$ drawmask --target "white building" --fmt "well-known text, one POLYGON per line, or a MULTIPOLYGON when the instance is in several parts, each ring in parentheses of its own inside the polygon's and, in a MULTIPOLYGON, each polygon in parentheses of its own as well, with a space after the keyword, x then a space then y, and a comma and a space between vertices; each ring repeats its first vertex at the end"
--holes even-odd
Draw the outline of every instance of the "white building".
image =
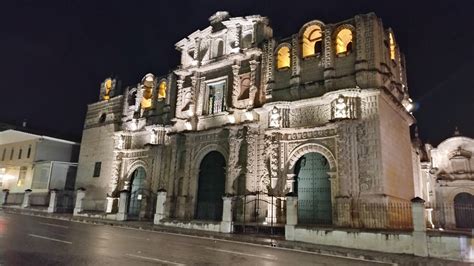
POLYGON ((11 129, 5 130, 0 132, 0 189, 8 193, 6 204, 21 204, 25 190, 32 189, 32 205, 47 205, 49 199, 48 194, 50 189, 67 190, 74 190, 79 143, 51 137, 29 133, 20 128, 17 130, 11 129))

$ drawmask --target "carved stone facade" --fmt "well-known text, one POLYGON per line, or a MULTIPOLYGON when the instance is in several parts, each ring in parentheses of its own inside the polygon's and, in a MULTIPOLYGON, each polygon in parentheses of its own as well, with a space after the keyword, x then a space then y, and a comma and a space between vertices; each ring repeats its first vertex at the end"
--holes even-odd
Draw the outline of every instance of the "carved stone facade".
MULTIPOLYGON (((98 155, 81 153, 84 162, 107 161, 112 172, 95 180, 88 171, 80 171, 78 181, 91 191, 86 198, 90 210, 105 210, 105 196, 116 197, 118 191, 131 189, 133 172, 140 167, 145 170, 144 190, 148 191, 148 207, 159 189, 167 191, 166 210, 170 218, 190 221, 195 218, 198 201, 200 166, 204 158, 211 152, 218 152, 225 160, 225 194, 240 198, 249 196, 262 201, 279 202, 270 208, 259 203, 243 211, 237 211, 236 222, 252 218, 246 214, 255 213, 254 222, 272 221, 284 223, 285 194, 294 192, 296 164, 306 153, 320 153, 329 163, 330 194, 332 202, 357 200, 371 202, 407 201, 413 197, 412 175, 401 170, 413 168, 410 159, 411 150, 409 127, 415 120, 400 102, 408 95, 406 81, 394 73, 405 73, 404 65, 390 60, 387 44, 388 32, 374 14, 359 15, 341 23, 327 24, 317 21, 306 24, 322 27, 322 51, 312 57, 302 58, 300 47, 303 29, 289 38, 275 40, 267 18, 259 16, 231 17, 225 12, 219 12, 210 19, 210 26, 202 30, 197 30, 177 43, 176 47, 181 53, 181 63, 171 75, 160 77, 150 74, 139 84, 100 102, 89 105, 83 137, 109 143, 106 153, 98 155), (353 38, 344 55, 335 53, 336 36, 340 29, 351 29, 353 38), (289 69, 277 69, 278 51, 282 44, 288 44, 290 65, 289 69), (150 89, 156 91, 162 82, 166 83, 166 98, 151 97, 151 106, 144 106, 142 101, 150 89), (105 122, 98 118, 101 113, 107 114, 105 122), (405 186, 392 187, 397 181, 405 186)), ((151 217, 153 209, 142 206, 143 217, 151 217)), ((337 212, 333 212, 333 224, 340 223, 337 212)), ((402 57, 397 45, 397 57, 402 57)))

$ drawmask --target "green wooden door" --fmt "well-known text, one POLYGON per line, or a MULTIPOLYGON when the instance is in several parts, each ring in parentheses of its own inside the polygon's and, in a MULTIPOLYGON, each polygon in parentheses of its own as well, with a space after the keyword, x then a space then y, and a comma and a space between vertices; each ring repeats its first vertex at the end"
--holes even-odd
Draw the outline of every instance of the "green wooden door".
POLYGON ((331 190, 329 176, 327 173, 329 170, 329 165, 327 159, 322 155, 318 153, 309 153, 300 158, 296 165, 297 184, 298 204, 298 224, 332 224, 332 219, 331 190))
POLYGON ((198 183, 197 206, 196 214, 195 218, 199 220, 207 220, 220 221, 222 218, 222 210, 223 204, 222 197, 225 192, 225 165, 226 167, 225 159, 219 152, 213 151, 205 156, 200 165, 200 169, 198 183))

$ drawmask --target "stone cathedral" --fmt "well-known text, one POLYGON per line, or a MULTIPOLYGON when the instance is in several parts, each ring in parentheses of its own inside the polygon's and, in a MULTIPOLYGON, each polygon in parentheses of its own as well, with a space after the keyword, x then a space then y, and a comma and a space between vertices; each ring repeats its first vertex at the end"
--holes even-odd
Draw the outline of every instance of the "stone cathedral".
POLYGON ((351 216, 348 207, 353 202, 381 203, 407 202, 414 196, 412 154, 409 127, 415 121, 410 112, 411 102, 408 91, 404 56, 400 51, 394 32, 383 26, 381 19, 372 13, 359 15, 340 22, 327 24, 318 20, 309 21, 287 38, 274 38, 268 18, 257 15, 231 18, 227 12, 221 11, 209 17, 209 27, 195 31, 174 45, 181 54, 180 65, 166 75, 148 73, 135 85, 124 87, 112 76, 101 83, 99 101, 88 106, 83 135, 76 186, 85 189, 84 212, 98 212, 110 218, 117 212, 117 204, 121 191, 128 191, 127 213, 129 219, 153 219, 158 191, 166 192, 165 220, 188 225, 218 222, 222 219, 223 196, 232 197, 233 223, 285 224, 286 196, 297 196, 298 224, 350 225, 351 216))

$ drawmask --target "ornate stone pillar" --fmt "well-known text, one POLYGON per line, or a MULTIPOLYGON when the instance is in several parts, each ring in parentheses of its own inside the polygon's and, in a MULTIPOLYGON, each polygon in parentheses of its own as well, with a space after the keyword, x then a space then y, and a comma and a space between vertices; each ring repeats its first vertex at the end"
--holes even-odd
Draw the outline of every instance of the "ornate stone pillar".
POLYGON ((251 68, 250 77, 250 81, 249 100, 249 104, 247 107, 248 109, 252 109, 254 104, 256 94, 258 90, 256 82, 256 78, 257 74, 256 71, 258 68, 259 62, 255 60, 251 60, 250 63, 250 70, 251 68))
POLYGON ((176 112, 176 117, 179 118, 183 118, 181 111, 183 107, 183 89, 184 79, 185 77, 180 75, 178 80, 177 81, 177 93, 176 112))
POLYGON ((238 108, 237 103, 241 88, 240 87, 240 78, 239 74, 240 68, 240 62, 235 62, 237 63, 232 66, 233 78, 232 97, 232 104, 231 106, 235 108, 238 108))

